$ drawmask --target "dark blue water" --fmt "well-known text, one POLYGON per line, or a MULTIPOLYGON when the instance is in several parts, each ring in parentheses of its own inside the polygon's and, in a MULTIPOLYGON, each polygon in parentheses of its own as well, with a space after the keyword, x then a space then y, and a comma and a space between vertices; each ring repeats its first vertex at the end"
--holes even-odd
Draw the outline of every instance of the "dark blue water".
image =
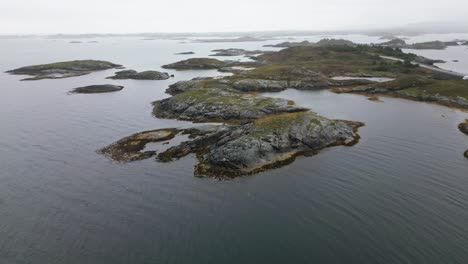
MULTIPOLYGON (((165 97, 164 91, 169 84, 179 80, 219 74, 213 71, 175 72, 176 78, 165 81, 119 81, 103 80, 114 71, 106 71, 71 79, 19 82, 20 76, 0 75, 0 263, 45 263, 49 264, 116 263, 465 263, 468 258, 468 161, 462 154, 468 147, 468 138, 455 128, 468 114, 441 106, 383 97, 383 103, 372 102, 360 95, 337 95, 326 91, 310 92, 290 90, 268 95, 292 99, 327 117, 363 121, 367 123, 360 131, 362 138, 358 146, 329 148, 315 157, 299 158, 291 165, 275 170, 226 182, 193 177, 194 156, 173 163, 162 164, 149 160, 127 164, 114 163, 97 154, 96 150, 132 133, 155 128, 192 126, 187 122, 157 119, 151 116, 151 102, 165 97), (121 92, 96 95, 67 95, 68 91, 80 85, 114 83, 126 86, 121 92)), ((64 40, 53 41, 40 39, 0 41, 0 71, 32 64, 74 59, 105 59, 137 70, 158 69, 161 65, 185 58, 172 53, 192 50, 205 57, 211 49, 232 47, 257 48, 266 43, 182 44, 177 41, 147 41, 124 39, 100 39, 98 44, 69 44, 64 40)))

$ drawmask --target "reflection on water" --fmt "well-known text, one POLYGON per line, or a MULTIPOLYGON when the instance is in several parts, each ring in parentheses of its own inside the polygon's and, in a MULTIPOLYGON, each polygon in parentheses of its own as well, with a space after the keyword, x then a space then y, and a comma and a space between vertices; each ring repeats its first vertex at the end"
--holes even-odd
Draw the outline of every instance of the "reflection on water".
MULTIPOLYGON (((214 71, 169 71, 177 77, 165 81, 104 80, 113 70, 70 79, 19 82, 20 76, 0 74, 0 124, 0 263, 301 263, 465 263, 468 255, 468 160, 461 155, 468 145, 468 138, 457 130, 456 125, 467 117, 466 113, 435 105, 383 97, 384 103, 374 103, 359 95, 335 94, 325 91, 287 91, 266 95, 287 98, 330 118, 364 121, 367 125, 360 129, 361 141, 356 146, 330 148, 313 157, 302 157, 289 166, 255 175, 224 182, 193 177, 194 156, 171 163, 159 163, 149 160, 126 164, 114 163, 95 153, 97 149, 136 132, 167 127, 190 127, 192 123, 153 118, 150 102, 169 96, 163 93, 168 85, 177 81, 202 76, 221 75, 214 71), (126 88, 118 93, 91 95, 66 95, 73 87, 103 83, 121 84, 126 88)), ((95 45, 68 44, 66 40, 25 39, 0 41, 0 71, 32 64, 75 59, 105 59, 138 70, 159 69, 161 65, 181 60, 180 51, 195 51, 197 57, 208 56, 213 49, 226 48, 261 49, 261 45, 279 42, 250 43, 182 44, 175 40, 144 41, 130 38, 102 38, 95 45)))

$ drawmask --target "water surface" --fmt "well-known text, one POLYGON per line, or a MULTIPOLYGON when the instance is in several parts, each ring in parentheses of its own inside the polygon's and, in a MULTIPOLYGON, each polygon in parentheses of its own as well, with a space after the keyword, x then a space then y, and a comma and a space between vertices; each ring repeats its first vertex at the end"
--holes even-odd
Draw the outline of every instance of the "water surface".
MULTIPOLYGON (((468 146, 468 138, 457 130, 456 125, 467 117, 466 113, 436 105, 383 97, 383 103, 368 101, 365 96, 332 93, 325 91, 286 91, 267 95, 291 99, 330 118, 364 121, 367 125, 360 129, 361 141, 357 146, 330 148, 313 157, 302 157, 290 166, 226 182, 193 177, 194 156, 164 165, 150 160, 126 164, 113 163, 94 151, 125 136, 145 130, 169 127, 189 127, 192 123, 151 117, 151 102, 168 96, 163 91, 173 82, 195 77, 221 75, 215 71, 171 72, 177 77, 163 81, 103 80, 115 71, 110 70, 70 79, 19 82, 20 77, 0 73, 0 169, 0 263, 45 263, 50 264, 115 263, 465 263, 468 256, 468 162, 462 154, 468 146), (90 95, 67 95, 68 91, 79 86, 104 83, 122 84, 126 89, 115 93, 90 95)), ((98 43, 68 44, 69 40, 21 39, 0 41, 0 71, 33 64, 76 59, 101 59, 119 63, 136 70, 160 69, 161 65, 185 58, 207 56, 212 49, 227 48, 259 49, 279 41, 243 43, 181 43, 177 40, 144 41, 134 38, 101 38, 98 43), (196 51, 195 55, 172 55, 184 51, 196 51)))

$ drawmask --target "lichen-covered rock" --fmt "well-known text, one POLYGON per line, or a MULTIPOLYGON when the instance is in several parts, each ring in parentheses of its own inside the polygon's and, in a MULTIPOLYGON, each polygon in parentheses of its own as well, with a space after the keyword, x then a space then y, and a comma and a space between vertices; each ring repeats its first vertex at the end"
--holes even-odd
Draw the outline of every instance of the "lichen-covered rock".
POLYGON ((34 77, 23 79, 24 80, 58 79, 73 77, 85 75, 90 73, 96 71, 106 70, 116 68, 120 68, 123 66, 106 61, 90 60, 78 60, 74 61, 60 62, 40 65, 28 66, 8 71, 7 73, 19 75, 29 75, 34 77))
POLYGON ((73 93, 79 93, 86 94, 99 93, 103 93, 114 92, 122 90, 124 87, 122 86, 107 84, 103 85, 93 85, 82 87, 76 88, 70 92, 73 93))
POLYGON ((199 88, 202 88, 205 80, 209 79, 211 78, 195 78, 195 79, 184 81, 180 81, 170 85, 168 89, 166 89, 166 93, 173 95, 179 94, 184 92, 199 88))
POLYGON ((364 124, 357 122, 334 120, 330 120, 311 112, 299 112, 267 116, 252 122, 241 124, 197 127, 186 129, 166 129, 142 132, 123 139, 99 151, 111 159, 122 162, 128 162, 157 156, 156 160, 162 162, 169 162, 186 156, 192 153, 196 154, 199 161, 195 168, 195 175, 201 177, 205 176, 221 179, 231 179, 238 176, 253 174, 266 170, 283 166, 291 162, 299 155, 313 155, 323 148, 340 145, 350 146, 358 142, 359 138, 356 130, 364 124), (188 134, 190 139, 158 153, 154 151, 142 151, 148 143, 172 140, 178 134, 188 134))
POLYGON ((191 153, 196 153, 200 162, 196 167, 195 176, 207 176, 222 179, 228 179, 243 175, 253 174, 268 169, 280 167, 291 162, 299 155, 311 155, 324 148, 339 145, 352 145, 358 142, 357 128, 363 125, 362 123, 327 119, 310 112, 300 112, 269 116, 265 117, 244 125, 234 126, 224 126, 215 132, 194 139, 183 143, 158 154, 158 160, 166 162, 183 157, 191 153))
POLYGON ((233 89, 205 88, 199 88, 182 93, 169 98, 154 102, 154 116, 162 118, 171 118, 183 120, 198 121, 196 122, 211 121, 246 120, 259 118, 266 115, 279 113, 305 111, 306 108, 296 106, 293 102, 288 100, 265 97, 257 95, 243 93, 233 89))
POLYGON ((153 71, 148 71, 138 72, 134 70, 122 70, 124 71, 120 71, 116 72, 114 76, 108 77, 108 79, 123 79, 144 80, 163 80, 168 79, 170 78, 169 74, 165 72, 153 71))

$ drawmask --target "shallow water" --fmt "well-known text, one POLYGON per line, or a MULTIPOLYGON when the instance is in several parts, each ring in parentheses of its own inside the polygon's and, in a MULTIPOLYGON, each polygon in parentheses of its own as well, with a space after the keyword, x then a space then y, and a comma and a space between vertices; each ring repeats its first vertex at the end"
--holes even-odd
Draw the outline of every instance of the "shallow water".
MULTIPOLYGON (((164 165, 150 160, 126 164, 113 163, 94 151, 121 138, 140 131, 168 127, 189 127, 192 123, 151 117, 151 102, 168 96, 163 91, 173 82, 195 77, 221 75, 214 71, 171 72, 177 77, 163 81, 116 81, 103 79, 113 74, 112 70, 69 79, 20 82, 21 77, 0 73, 0 169, 0 263, 273 263, 465 263, 468 256, 468 161, 461 155, 468 146, 468 138, 455 128, 468 114, 441 106, 383 97, 383 103, 368 101, 365 96, 332 93, 325 91, 287 91, 267 95, 292 99, 330 118, 364 121, 367 125, 360 129, 361 141, 356 146, 330 148, 313 157, 302 157, 286 167, 226 182, 193 177, 194 156, 164 165), (79 86, 102 83, 122 84, 126 89, 115 93, 91 95, 67 95, 67 91, 79 86)), ((0 40, 0 71, 33 64, 75 59, 105 59, 138 70, 158 69, 162 65, 185 58, 207 56, 212 49, 225 48, 260 49, 262 45, 280 41, 241 43, 198 43, 182 44, 174 40, 143 41, 135 38, 101 38, 98 43, 69 44, 67 40, 26 39, 0 40), (196 51, 195 56, 172 55, 184 51, 196 51)))

